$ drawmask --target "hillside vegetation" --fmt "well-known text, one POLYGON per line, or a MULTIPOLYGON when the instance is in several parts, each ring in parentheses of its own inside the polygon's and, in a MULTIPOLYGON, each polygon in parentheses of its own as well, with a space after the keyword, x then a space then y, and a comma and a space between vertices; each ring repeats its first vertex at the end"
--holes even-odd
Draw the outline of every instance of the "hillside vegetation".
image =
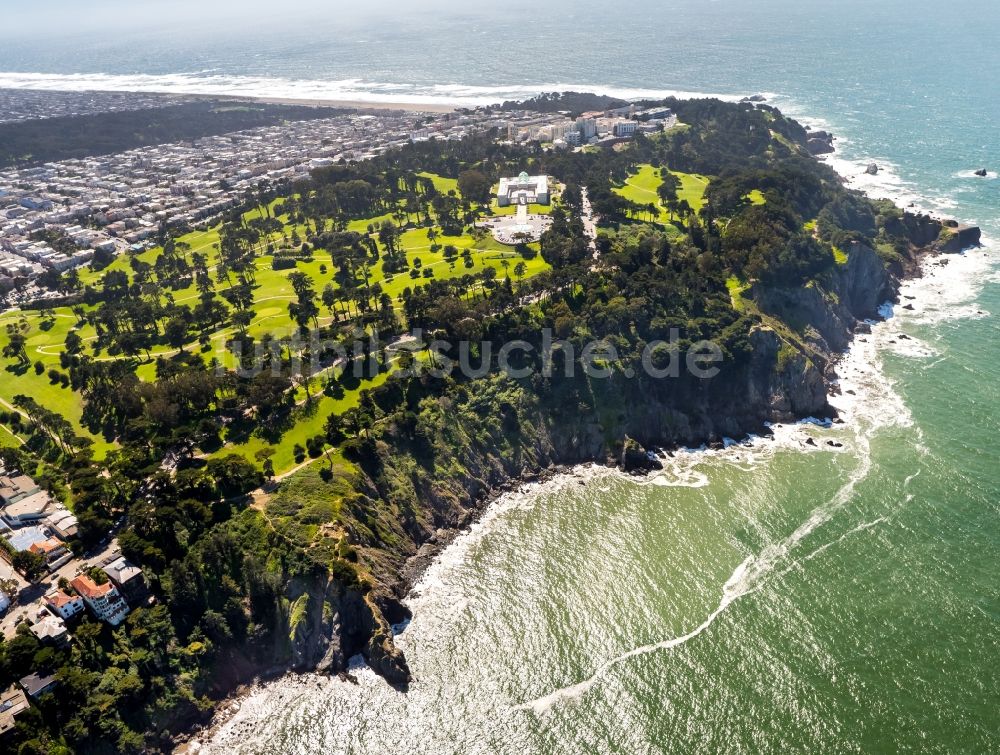
POLYGON ((14 735, 33 752, 140 752, 170 749, 171 734, 207 717, 215 700, 263 670, 296 668, 337 672, 358 652, 391 683, 404 690, 411 676, 389 626, 406 617, 407 561, 441 532, 468 524, 490 494, 516 479, 531 479, 555 465, 592 460, 645 464, 644 448, 765 432, 764 423, 823 413, 834 353, 846 346, 858 319, 873 316, 922 247, 935 243, 941 225, 847 190, 831 170, 808 155, 802 127, 765 105, 667 100, 687 128, 633 142, 624 150, 561 152, 498 143, 488 134, 458 142, 419 143, 364 163, 316 170, 307 182, 256 191, 216 228, 162 231, 157 249, 52 282, 66 294, 65 307, 4 315, 1 453, 6 463, 36 475, 70 503, 81 522, 78 550, 89 548, 122 516, 121 551, 144 569, 158 603, 134 611, 118 631, 83 619, 70 649, 42 648, 26 630, 0 649, 0 688, 31 670, 56 674, 61 686, 39 704, 41 715, 14 735), (491 186, 522 171, 553 176, 563 187, 549 230, 535 246, 501 247, 473 226, 491 211, 491 186), (673 360, 704 340, 716 344, 718 361, 694 360, 672 374, 673 360), (581 215, 585 189, 601 224, 596 240, 588 237, 581 215), (464 349, 476 370, 439 372, 464 349), (363 346, 373 338, 402 347, 387 351, 363 346))

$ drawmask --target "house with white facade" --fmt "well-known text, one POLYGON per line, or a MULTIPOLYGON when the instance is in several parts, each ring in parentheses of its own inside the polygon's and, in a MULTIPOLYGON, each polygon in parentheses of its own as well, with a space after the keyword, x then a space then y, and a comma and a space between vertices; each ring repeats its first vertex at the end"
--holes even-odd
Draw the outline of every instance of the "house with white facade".
POLYGON ((83 599, 88 607, 98 619, 114 626, 118 625, 125 619, 129 612, 129 607, 114 585, 110 581, 104 584, 99 585, 87 575, 80 575, 72 580, 71 585, 83 599))
POLYGON ((85 609, 85 605, 83 599, 80 595, 70 595, 61 590, 57 589, 46 594, 44 600, 46 605, 51 611, 64 620, 70 619, 82 613, 85 609))

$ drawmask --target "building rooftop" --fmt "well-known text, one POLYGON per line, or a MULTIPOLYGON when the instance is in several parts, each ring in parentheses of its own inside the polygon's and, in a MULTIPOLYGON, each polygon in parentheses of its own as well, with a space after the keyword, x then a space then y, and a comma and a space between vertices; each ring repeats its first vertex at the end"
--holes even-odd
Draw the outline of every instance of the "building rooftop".
POLYGON ((80 575, 72 580, 71 584, 76 591, 83 597, 92 599, 103 597, 115 589, 113 584, 109 582, 99 586, 92 578, 87 575, 80 575))
POLYGON ((48 593, 45 597, 46 602, 55 607, 60 608, 78 599, 78 596, 72 596, 61 590, 55 590, 55 591, 48 593))
POLYGON ((61 548, 65 548, 64 544, 59 540, 55 538, 50 538, 47 540, 33 543, 29 548, 30 551, 38 553, 42 555, 47 555, 61 548))
POLYGON ((55 675, 42 676, 36 673, 33 673, 19 680, 18 684, 28 696, 35 697, 47 691, 57 683, 55 675))
POLYGON ((119 584, 123 584, 133 579, 142 577, 142 570, 124 557, 120 557, 107 565, 103 569, 113 581, 119 584))
POLYGON ((20 496, 28 496, 39 491, 37 484, 29 477, 25 475, 21 475, 12 478, 7 476, 0 477, 0 498, 5 503, 9 503, 20 496))
POLYGON ((41 527, 32 526, 23 528, 15 531, 9 536, 9 541, 12 547, 18 551, 25 551, 30 549, 33 544, 47 540, 48 536, 41 527))
POLYGON ((47 612, 43 612, 42 616, 30 625, 30 629, 32 633, 40 641, 50 640, 56 642, 60 642, 68 637, 68 631, 62 618, 53 615, 47 612))
POLYGON ((29 704, 24 692, 13 685, 0 695, 0 735, 3 735, 14 728, 16 717, 25 711, 29 709, 29 704))
POLYGON ((9 520, 32 518, 39 518, 45 513, 49 506, 51 501, 49 494, 44 491, 39 491, 33 494, 9 504, 4 508, 3 515, 9 520))

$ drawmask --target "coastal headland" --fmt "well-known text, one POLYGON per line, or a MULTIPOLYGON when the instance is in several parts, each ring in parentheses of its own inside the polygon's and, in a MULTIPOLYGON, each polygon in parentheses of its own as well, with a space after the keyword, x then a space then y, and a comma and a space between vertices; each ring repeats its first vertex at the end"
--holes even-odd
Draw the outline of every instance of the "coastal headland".
MULTIPOLYGON (((288 671, 346 675, 355 655, 401 691, 412 681, 392 628, 410 618, 403 599, 430 560, 502 491, 592 461, 642 474, 676 447, 715 446, 807 417, 834 417, 837 359, 928 255, 957 253, 979 242, 980 230, 864 197, 818 159, 817 137, 764 102, 666 99, 567 113, 547 97, 506 111, 453 114, 414 106, 338 103, 330 110, 372 108, 373 117, 337 112, 169 144, 168 154, 67 158, 64 174, 14 155, 16 179, 71 187, 86 161, 133 179, 150 195, 150 164, 172 177, 163 202, 136 199, 132 214, 92 207, 95 225, 131 233, 148 221, 148 234, 89 262, 19 283, 21 309, 4 313, 5 405, 0 421, 17 441, 2 450, 4 466, 49 480, 57 462, 71 470, 63 495, 80 521, 75 548, 84 552, 114 534, 122 554, 145 573, 154 600, 134 606, 119 630, 86 617, 71 629, 85 640, 62 653, 17 652, 9 672, 21 680, 38 658, 65 683, 54 695, 52 741, 70 731, 76 748, 111 742, 121 751, 167 751, 243 684, 288 671), (549 219, 539 240, 503 246, 483 231, 482 220, 516 212, 495 187, 513 185, 515 197, 549 219), (243 175, 232 166, 264 151, 268 158, 243 175), (128 705, 92 698, 97 687, 128 705), (149 659, 135 669, 122 659, 149 659)), ((69 251, 69 232, 27 236, 25 242, 69 251)), ((33 196, 15 214, 60 212, 48 196, 33 196)), ((17 648, 34 642, 20 630, 17 648)))

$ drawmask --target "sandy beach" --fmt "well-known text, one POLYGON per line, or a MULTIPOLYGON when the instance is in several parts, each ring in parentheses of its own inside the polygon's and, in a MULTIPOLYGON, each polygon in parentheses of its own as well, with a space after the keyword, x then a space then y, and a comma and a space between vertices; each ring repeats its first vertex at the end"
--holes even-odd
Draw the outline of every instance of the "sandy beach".
MULTIPOLYGON (((437 114, 454 112, 457 108, 453 105, 447 104, 361 101, 353 100, 336 100, 258 97, 244 97, 236 96, 232 99, 270 104, 289 105, 302 105, 316 107, 330 107, 365 110, 375 110, 384 111, 389 110, 433 113, 437 114)), ((213 99, 229 99, 225 97, 207 96, 213 99)))

